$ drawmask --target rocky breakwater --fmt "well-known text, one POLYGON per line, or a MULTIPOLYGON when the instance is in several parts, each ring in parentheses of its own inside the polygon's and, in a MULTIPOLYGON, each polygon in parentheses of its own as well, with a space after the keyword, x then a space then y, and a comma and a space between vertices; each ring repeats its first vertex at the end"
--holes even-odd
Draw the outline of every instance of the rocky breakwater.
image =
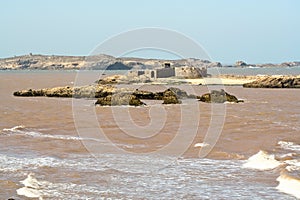
POLYGON ((14 96, 31 97, 45 96, 46 97, 54 97, 75 98, 98 98, 106 96, 114 93, 118 91, 117 90, 116 88, 110 85, 88 85, 90 86, 72 87, 68 86, 62 87, 49 88, 33 90, 34 89, 23 90, 17 91, 13 93, 14 96))
POLYGON ((208 103, 222 103, 229 102, 238 103, 243 102, 243 100, 239 100, 237 97, 226 92, 222 89, 220 91, 216 90, 213 90, 209 93, 207 93, 199 97, 199 101, 205 102, 208 103))
POLYGON ((79 87, 69 87, 71 86, 60 87, 41 89, 34 90, 34 89, 23 90, 17 91, 13 93, 14 96, 29 97, 42 97, 40 96, 49 97, 77 98, 97 99, 96 105, 106 106, 127 105, 138 106, 145 105, 145 103, 141 101, 142 99, 155 100, 163 100, 163 104, 179 104, 182 102, 178 99, 187 98, 195 98, 195 95, 189 95, 184 91, 177 88, 170 88, 162 92, 155 92, 138 90, 127 88, 119 88, 109 85, 94 84, 94 85, 83 86, 79 87))
POLYGON ((257 78, 255 81, 248 83, 243 84, 243 87, 250 88, 300 88, 300 76, 262 76, 264 77, 257 78))

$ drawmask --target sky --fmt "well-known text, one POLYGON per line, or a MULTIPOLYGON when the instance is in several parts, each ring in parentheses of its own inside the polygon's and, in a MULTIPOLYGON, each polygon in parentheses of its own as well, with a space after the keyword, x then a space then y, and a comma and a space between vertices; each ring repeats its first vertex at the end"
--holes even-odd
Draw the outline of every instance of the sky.
MULTIPOLYGON (((153 0, 149 1, 135 0, 77 0, 46 0, 42 1, 36 0, 1 0, 0 5, 0 58, 22 55, 31 53, 36 54, 63 55, 88 55, 101 43, 114 36, 124 32, 140 28, 151 27, 173 30, 193 40, 203 47, 213 61, 231 64, 238 60, 242 60, 248 63, 279 63, 287 61, 300 61, 300 0, 180 0, 153 0)), ((173 56, 168 53, 153 51, 131 53, 130 56, 169 58, 173 56)))

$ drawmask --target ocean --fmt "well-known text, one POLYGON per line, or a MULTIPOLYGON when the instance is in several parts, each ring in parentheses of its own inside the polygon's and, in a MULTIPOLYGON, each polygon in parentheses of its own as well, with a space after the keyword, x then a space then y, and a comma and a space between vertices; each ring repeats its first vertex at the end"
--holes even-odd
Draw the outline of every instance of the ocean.
MULTIPOLYGON (((48 98, 44 97, 14 97, 12 92, 23 89, 33 89, 72 85, 78 81, 78 71, 2 71, 0 75, 1 104, 0 111, 0 199, 99 199, 295 199, 300 198, 300 97, 298 89, 254 89, 237 86, 223 86, 226 91, 244 100, 245 103, 213 105, 191 100, 183 100, 182 105, 161 105, 160 101, 145 101, 147 106, 137 107, 121 106, 113 107, 95 107, 93 99, 48 98)), ((191 93, 200 95, 215 87, 182 85, 175 85, 191 93)), ((163 91, 168 86, 158 85, 154 86, 130 85, 137 89, 147 89, 155 91, 163 91)), ((92 84, 96 72, 86 72, 80 75, 86 82, 92 84)))

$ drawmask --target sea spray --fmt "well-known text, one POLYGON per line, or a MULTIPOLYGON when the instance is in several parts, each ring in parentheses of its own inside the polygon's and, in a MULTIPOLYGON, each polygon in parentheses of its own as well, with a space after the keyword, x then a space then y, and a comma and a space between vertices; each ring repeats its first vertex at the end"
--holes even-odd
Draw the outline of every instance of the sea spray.
POLYGON ((27 178, 19 182, 21 183, 25 186, 24 187, 17 189, 17 194, 23 196, 25 196, 31 198, 39 198, 39 200, 41 200, 43 199, 42 194, 43 193, 39 190, 42 185, 42 183, 37 180, 34 176, 35 175, 31 173, 29 174, 28 174, 27 178))
POLYGON ((293 143, 294 142, 279 141, 278 144, 282 149, 296 151, 296 152, 300 152, 300 145, 293 143))
POLYGON ((278 178, 276 179, 279 183, 279 184, 276 188, 280 191, 284 193, 286 193, 295 196, 295 197, 300 199, 300 180, 297 178, 290 175, 284 170, 278 178))
POLYGON ((246 163, 243 164, 243 167, 246 168, 261 170, 270 170, 276 168, 282 164, 282 163, 276 160, 274 155, 271 155, 264 151, 261 151, 261 149, 258 153, 252 156, 248 159, 246 163))

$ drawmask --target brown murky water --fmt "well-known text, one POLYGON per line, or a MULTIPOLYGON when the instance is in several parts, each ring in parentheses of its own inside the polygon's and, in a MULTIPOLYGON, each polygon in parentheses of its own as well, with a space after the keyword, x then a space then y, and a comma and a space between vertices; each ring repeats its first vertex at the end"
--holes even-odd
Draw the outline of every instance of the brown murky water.
MULTIPOLYGON (((76 82, 76 72, 42 71, 38 72, 0 72, 0 106, 0 199, 6 199, 10 197, 27 198, 16 193, 19 188, 19 192, 45 199, 118 199, 122 198, 131 199, 183 198, 188 199, 293 199, 295 195, 288 195, 276 189, 278 183, 276 179, 287 164, 267 170, 248 169, 243 167, 249 157, 262 150, 267 151, 269 156, 274 155, 278 157, 291 153, 288 159, 294 161, 293 166, 297 167, 300 139, 300 100, 299 89, 245 89, 241 87, 225 87, 226 91, 244 99, 246 103, 214 105, 198 102, 194 100, 183 100, 183 105, 161 105, 161 101, 146 101, 147 107, 94 107, 95 100, 79 99, 35 97, 15 97, 11 94, 17 90, 72 85, 76 82), (39 183, 37 188, 19 183, 26 178, 31 184, 35 181, 39 183)), ((181 85, 177 87, 198 95, 218 86, 213 87, 181 85)), ((137 89, 165 90, 166 86, 151 86, 133 85, 137 89)), ((91 83, 90 72, 86 72, 81 78, 91 83)), ((298 174, 298 170, 290 171, 292 175, 298 174)), ((261 164, 266 160, 260 160, 261 164)))

